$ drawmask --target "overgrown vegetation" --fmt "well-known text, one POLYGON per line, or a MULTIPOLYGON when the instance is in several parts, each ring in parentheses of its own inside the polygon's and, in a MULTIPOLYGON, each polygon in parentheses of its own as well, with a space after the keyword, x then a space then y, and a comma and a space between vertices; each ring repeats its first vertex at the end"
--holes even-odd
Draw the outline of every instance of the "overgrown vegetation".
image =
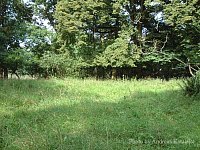
POLYGON ((191 98, 183 96, 181 89, 178 85, 181 81, 175 80, 171 80, 167 82, 159 80, 107 81, 67 79, 63 80, 52 79, 50 80, 0 80, 0 149, 5 150, 27 149, 31 150, 40 149, 62 149, 60 150, 91 149, 110 149, 120 150, 131 149, 142 149, 149 150, 160 149, 164 150, 171 149, 181 149, 194 150, 200 148, 200 125, 199 119, 200 111, 199 97, 191 98))
POLYGON ((196 96, 196 95, 200 94, 200 71, 199 71, 192 77, 184 80, 184 82, 183 89, 186 95, 192 96, 196 96))

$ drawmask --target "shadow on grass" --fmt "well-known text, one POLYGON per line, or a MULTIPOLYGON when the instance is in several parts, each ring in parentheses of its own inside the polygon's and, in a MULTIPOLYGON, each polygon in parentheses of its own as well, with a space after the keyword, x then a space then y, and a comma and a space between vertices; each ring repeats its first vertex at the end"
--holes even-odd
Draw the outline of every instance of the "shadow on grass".
MULTIPOLYGON (((54 103, 41 108, 39 105, 29 104, 31 106, 14 111, 12 115, 2 116, 0 128, 0 148, 5 149, 91 149, 110 149, 153 149, 198 149, 198 143, 200 139, 198 134, 200 122, 198 118, 199 116, 199 102, 191 100, 181 95, 180 91, 173 91, 169 90, 160 92, 156 92, 146 91, 147 92, 136 91, 127 95, 123 95, 116 100, 116 102, 102 101, 100 99, 106 99, 97 93, 95 94, 90 92, 75 91, 75 92, 68 90, 62 96, 71 95, 65 99, 65 101, 70 100, 70 102, 54 103)), ((60 94, 59 91, 63 86, 48 85, 46 90, 42 87, 43 90, 49 94, 54 94, 53 99, 59 98, 60 94), (49 88, 51 86, 54 88, 49 88)), ((23 88, 33 92, 38 92, 40 86, 32 88, 32 87, 23 88)), ((20 96, 31 97, 26 92, 22 92, 20 96)))

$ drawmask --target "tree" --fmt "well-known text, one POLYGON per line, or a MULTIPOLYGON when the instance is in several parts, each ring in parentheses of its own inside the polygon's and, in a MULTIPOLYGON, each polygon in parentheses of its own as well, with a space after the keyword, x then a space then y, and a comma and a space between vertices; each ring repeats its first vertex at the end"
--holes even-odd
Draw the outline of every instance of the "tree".
POLYGON ((56 5, 58 2, 58 0, 31 0, 34 2, 35 10, 35 14, 44 20, 48 20, 51 26, 54 27, 56 22, 55 21, 54 15, 56 7, 56 5))
POLYGON ((0 3, 0 51, 0 77, 3 78, 8 78, 8 70, 9 62, 6 62, 6 57, 7 57, 9 53, 7 52, 20 48, 20 43, 24 41, 25 30, 26 26, 25 22, 31 21, 32 16, 31 11, 31 7, 30 7, 19 0, 2 0, 0 3))
MULTIPOLYGON (((63 44, 69 52, 71 56, 81 59, 82 59, 89 62, 87 63, 92 63, 94 56, 100 51, 100 40, 102 34, 100 34, 100 30, 97 34, 97 31, 102 24, 106 25, 109 18, 108 12, 106 12, 108 3, 107 5, 104 1, 97 2, 99 1, 93 1, 89 0, 85 1, 72 1, 68 0, 70 1, 60 1, 57 6, 56 13, 55 11, 55 16, 57 23, 56 29, 63 44)), ((106 28, 106 26, 103 27, 106 28)))
POLYGON ((148 23, 155 21, 151 18, 155 18, 155 14, 152 14, 152 8, 157 6, 153 5, 151 9, 145 6, 145 1, 131 0, 121 0, 115 1, 107 0, 93 1, 89 0, 83 1, 66 1, 62 0, 58 2, 55 14, 57 24, 56 29, 67 50, 69 50, 71 55, 82 61, 82 67, 94 67, 99 66, 104 67, 109 66, 114 68, 117 67, 122 67, 135 66, 136 59, 139 59, 141 54, 144 49, 144 44, 145 36, 143 35, 145 29, 151 31, 154 27, 153 23, 148 23))
POLYGON ((200 38, 199 40, 200 34, 200 2, 197 0, 186 1, 184 0, 176 0, 165 6, 164 13, 165 11, 165 17, 166 23, 170 25, 173 29, 173 32, 177 34, 176 38, 177 36, 179 43, 173 48, 177 50, 175 51, 179 51, 179 55, 181 56, 179 61, 186 67, 189 67, 190 72, 193 76, 193 71, 197 71, 199 69, 200 63, 200 38))
POLYGON ((199 0, 193 0, 189 1, 179 0, 172 1, 166 0, 158 0, 154 1, 150 0, 83 0, 76 1, 70 0, 30 0, 29 3, 23 3, 19 0, 2 0, 0 3, 0 63, 0 76, 7 78, 9 70, 14 70, 18 67, 25 72, 33 75, 38 74, 42 76, 54 75, 59 76, 73 72, 74 68, 78 71, 82 70, 86 70, 93 75, 98 74, 100 71, 111 76, 117 75, 121 76, 128 73, 130 77, 138 70, 144 75, 146 71, 150 76, 162 76, 160 73, 173 75, 167 71, 173 68, 178 68, 178 72, 181 64, 190 68, 190 72, 198 69, 200 57, 200 46, 198 38, 200 36, 199 7, 199 0), (55 29, 50 30, 42 24, 48 20, 50 25, 55 29), (13 69, 13 64, 18 65, 13 69))

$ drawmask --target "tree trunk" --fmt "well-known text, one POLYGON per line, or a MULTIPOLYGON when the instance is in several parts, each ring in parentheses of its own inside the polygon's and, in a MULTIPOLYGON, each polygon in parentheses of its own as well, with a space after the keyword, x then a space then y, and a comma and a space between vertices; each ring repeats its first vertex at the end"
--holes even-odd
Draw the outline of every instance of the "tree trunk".
POLYGON ((144 0, 141 0, 140 7, 141 7, 140 10, 140 17, 137 23, 137 28, 140 36, 142 37, 142 23, 143 25, 142 21, 144 13, 144 6, 145 8, 144 4, 144 0))
POLYGON ((3 79, 3 69, 0 65, 0 79, 3 79))
POLYGON ((114 80, 117 78, 117 72, 116 68, 112 68, 112 75, 111 79, 114 80))
POLYGON ((4 79, 8 79, 8 68, 5 67, 3 70, 4 72, 3 77, 4 79))

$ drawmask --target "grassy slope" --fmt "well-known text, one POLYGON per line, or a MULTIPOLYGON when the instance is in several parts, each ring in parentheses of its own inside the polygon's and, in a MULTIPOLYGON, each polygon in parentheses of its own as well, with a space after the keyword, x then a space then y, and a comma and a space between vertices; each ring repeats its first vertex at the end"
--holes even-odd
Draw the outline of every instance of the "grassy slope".
POLYGON ((101 150, 106 149, 110 150, 135 149, 189 149, 194 150, 200 148, 200 121, 199 117, 200 113, 200 101, 190 98, 182 96, 177 81, 162 82, 158 80, 147 81, 133 81, 129 82, 115 81, 103 81, 85 80, 67 79, 65 80, 14 80, 0 81, 0 149, 12 150, 19 149, 34 149, 71 149, 75 150, 82 149, 97 149, 101 150), (162 143, 164 142, 175 142, 172 144, 162 143))

